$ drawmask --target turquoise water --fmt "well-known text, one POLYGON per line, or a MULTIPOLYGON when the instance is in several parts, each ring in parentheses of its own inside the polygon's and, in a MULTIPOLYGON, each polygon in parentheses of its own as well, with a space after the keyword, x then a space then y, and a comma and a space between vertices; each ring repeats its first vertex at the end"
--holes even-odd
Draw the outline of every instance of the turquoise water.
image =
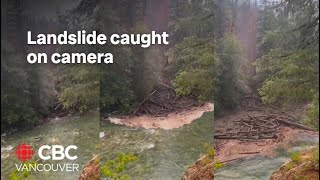
POLYGON ((1 147, 4 148, 12 146, 14 149, 10 150, 2 150, 1 154, 9 157, 1 158, 1 179, 8 179, 8 175, 15 170, 15 163, 21 163, 14 155, 15 147, 22 143, 30 144, 35 151, 42 145, 49 144, 47 145, 56 144, 67 146, 72 144, 77 146, 76 154, 79 159, 72 161, 64 161, 64 160, 52 162, 48 161, 39 161, 38 155, 34 155, 32 160, 43 163, 77 163, 80 165, 79 172, 41 172, 31 173, 31 178, 42 180, 44 179, 53 180, 61 179, 66 180, 73 180, 78 178, 84 165, 93 157, 94 152, 98 152, 98 145, 99 141, 98 137, 99 127, 99 118, 98 113, 93 113, 80 117, 65 117, 55 122, 49 123, 42 126, 38 127, 18 133, 18 132, 2 137, 1 147))
MULTIPOLYGON (((15 147, 22 143, 27 143, 37 150, 41 145, 48 144, 60 144, 65 146, 73 144, 78 146, 77 152, 78 160, 71 162, 80 164, 80 170, 99 150, 102 155, 102 163, 115 157, 119 152, 128 153, 133 153, 140 159, 128 167, 127 173, 135 180, 143 179, 158 180, 162 180, 180 179, 186 168, 204 154, 206 150, 204 144, 212 143, 213 113, 205 113, 202 117, 190 124, 177 129, 169 130, 151 130, 130 128, 123 126, 111 124, 105 121, 101 122, 100 128, 97 114, 91 114, 81 117, 66 117, 54 123, 48 123, 43 126, 19 133, 4 136, 2 139, 6 142, 2 144, 2 149, 11 146, 15 147), (99 143, 98 135, 101 131, 105 133, 105 137, 101 138, 99 143)), ((4 150, 2 154, 10 156, 1 159, 1 179, 8 179, 8 175, 15 170, 15 163, 20 163, 14 155, 15 148, 11 150, 4 150)), ((31 174, 34 179, 50 179, 48 180, 62 179, 67 180, 78 179, 80 172, 52 172, 48 173, 39 172, 31 174)), ((40 162, 36 155, 32 160, 40 162)), ((59 161, 59 163, 69 162, 71 161, 59 161)), ((53 163, 48 161, 44 163, 53 163)))
POLYGON ((263 157, 257 156, 249 159, 239 160, 231 163, 227 165, 223 168, 215 172, 215 180, 228 180, 232 179, 243 180, 269 180, 269 179, 273 172, 277 170, 283 164, 291 159, 290 157, 292 152, 300 150, 311 147, 319 143, 318 137, 312 136, 301 136, 297 137, 297 141, 289 146, 291 147, 285 149, 280 147, 275 150, 277 155, 273 158, 263 157))
POLYGON ((123 126, 111 124, 107 121, 102 122, 101 127, 101 131, 105 133, 105 137, 101 138, 102 162, 115 158, 118 152, 129 153, 133 153, 140 159, 128 167, 127 173, 135 180, 176 180, 181 179, 183 173, 189 165, 193 163, 205 153, 204 145, 212 143, 213 137, 213 113, 205 113, 202 117, 194 121, 190 124, 177 129, 167 130, 159 130, 153 129, 151 130, 130 128, 123 126))

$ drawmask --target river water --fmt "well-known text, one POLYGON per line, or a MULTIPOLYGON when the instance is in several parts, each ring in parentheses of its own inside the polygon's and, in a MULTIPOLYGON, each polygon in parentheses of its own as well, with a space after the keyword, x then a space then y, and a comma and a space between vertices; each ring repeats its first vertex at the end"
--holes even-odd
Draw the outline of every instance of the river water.
POLYGON ((290 156, 291 156, 292 152, 298 151, 307 148, 309 148, 315 145, 319 144, 318 136, 307 136, 303 135, 298 137, 296 142, 289 145, 291 147, 282 148, 284 147, 279 147, 275 149, 276 157, 264 157, 258 156, 248 159, 239 160, 231 163, 227 165, 223 168, 215 172, 215 180, 228 180, 232 179, 245 180, 269 180, 269 179, 273 172, 277 170, 282 164, 291 160, 290 156))
MULTIPOLYGON (((212 142, 213 117, 213 113, 205 113, 202 117, 190 124, 177 129, 169 130, 141 129, 129 128, 125 126, 112 124, 107 121, 103 121, 99 127, 98 113, 94 113, 81 117, 66 117, 29 130, 15 133, 1 137, 5 142, 1 142, 2 147, 1 170, 1 179, 8 179, 8 175, 15 170, 15 163, 20 163, 14 154, 15 147, 22 143, 30 144, 35 151, 42 145, 47 144, 60 144, 65 146, 73 144, 78 146, 77 153, 78 159, 74 161, 59 161, 59 163, 78 163, 80 166, 80 171, 83 167, 95 154, 100 152, 102 155, 102 163, 110 159, 114 159, 118 153, 133 153, 138 156, 139 160, 135 162, 128 168, 127 173, 135 180, 145 179, 152 180, 163 180, 180 179, 186 168, 200 157, 206 152, 204 145, 212 142), (99 132, 104 132, 105 136, 99 140, 99 132), (9 146, 14 147, 12 150, 9 146)), ((78 179, 80 172, 36 172, 30 175, 35 179, 39 179, 57 180, 55 179, 71 180, 78 179)), ((49 161, 44 162, 39 161, 38 155, 34 155, 32 160, 43 163, 53 163, 49 161)))
POLYGON ((127 153, 134 153, 140 160, 133 162, 131 166, 128 167, 127 173, 135 180, 177 180, 181 179, 183 173, 187 167, 201 157, 206 152, 205 145, 212 143, 213 137, 213 112, 204 113, 202 117, 194 121, 190 124, 177 129, 167 130, 143 129, 136 129, 112 124, 107 121, 102 122, 101 127, 101 131, 105 133, 105 137, 101 138, 102 163, 107 160, 115 158, 118 152, 127 153))
MULTIPOLYGON (((213 127, 213 112, 205 113, 202 117, 190 124, 177 129, 168 130, 131 128, 125 126, 112 124, 107 121, 102 121, 99 128, 99 122, 98 113, 93 113, 80 117, 66 117, 33 129, 18 133, 18 132, 2 137, 1 170, 1 179, 8 179, 8 175, 15 170, 15 163, 20 163, 14 155, 14 147, 22 143, 26 143, 32 146, 36 151, 41 145, 48 144, 60 144, 66 146, 72 144, 78 146, 77 153, 78 159, 72 162, 80 164, 80 170, 96 154, 100 152, 102 159, 102 163, 115 158, 118 153, 133 153, 140 159, 131 164, 126 171, 134 180, 178 180, 189 165, 206 153, 205 144, 212 143, 213 127), (105 137, 98 138, 99 132, 104 132, 105 137)), ((215 173, 215 179, 222 180, 236 179, 251 180, 259 179, 265 180, 286 161, 290 160, 290 152, 305 148, 319 143, 318 137, 307 137, 301 136, 297 142, 291 145, 289 149, 280 148, 276 149, 277 156, 273 158, 261 157, 258 156, 250 159, 240 160, 229 164, 215 173)), ((36 179, 46 179, 51 180, 60 179, 69 180, 78 179, 80 172, 39 172, 31 174, 36 179)), ((33 160, 37 161, 36 155, 33 160)), ((64 161, 59 161, 59 163, 64 163, 64 161)), ((65 161, 67 164, 71 161, 65 161)))
MULTIPOLYGON (((98 152, 98 145, 99 141, 98 137, 99 127, 99 118, 98 113, 91 113, 81 117, 65 117, 60 119, 56 119, 51 122, 39 127, 34 128, 30 130, 26 130, 22 132, 16 132, 10 135, 7 135, 1 138, 2 142, 1 143, 1 179, 8 179, 8 175, 15 170, 15 163, 21 164, 19 160, 15 157, 14 152, 16 146, 22 143, 30 144, 35 151, 36 154, 38 148, 42 145, 49 144, 47 145, 57 144, 67 146, 72 144, 78 146, 77 153, 78 159, 73 161, 63 161, 63 160, 54 162, 46 161, 39 161, 38 155, 34 155, 32 160, 43 163, 78 163, 80 167, 79 171, 81 171, 83 167, 93 156, 94 152, 98 152), (11 150, 10 146, 15 147, 11 150)), ((78 179, 80 172, 75 171, 76 172, 41 172, 31 173, 31 178, 41 180, 45 179, 52 180, 60 179, 67 180, 73 180, 78 179)))

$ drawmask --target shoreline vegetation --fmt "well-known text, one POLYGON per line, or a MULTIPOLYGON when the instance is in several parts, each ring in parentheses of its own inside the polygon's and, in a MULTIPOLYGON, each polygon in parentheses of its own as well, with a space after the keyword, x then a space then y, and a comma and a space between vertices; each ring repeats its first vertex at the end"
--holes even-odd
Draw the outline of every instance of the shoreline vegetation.
POLYGON ((280 180, 284 179, 289 180, 301 179, 310 180, 318 180, 319 178, 319 146, 315 147, 296 152, 291 155, 291 160, 283 165, 276 171, 271 175, 270 180, 280 180))

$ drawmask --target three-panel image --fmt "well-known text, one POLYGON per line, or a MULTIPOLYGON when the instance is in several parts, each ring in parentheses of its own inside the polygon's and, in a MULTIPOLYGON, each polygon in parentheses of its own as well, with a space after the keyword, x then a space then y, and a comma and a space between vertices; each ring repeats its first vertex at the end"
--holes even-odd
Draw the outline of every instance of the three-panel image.
POLYGON ((319 2, 310 0, 2 0, 1 5, 1 180, 101 180, 234 180, 319 180, 319 2))

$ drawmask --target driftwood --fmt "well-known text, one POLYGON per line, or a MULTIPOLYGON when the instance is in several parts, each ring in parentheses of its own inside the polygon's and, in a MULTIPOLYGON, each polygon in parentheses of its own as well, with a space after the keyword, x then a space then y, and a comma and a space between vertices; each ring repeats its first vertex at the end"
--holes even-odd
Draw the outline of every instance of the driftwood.
POLYGON ((172 87, 167 85, 160 82, 158 82, 158 84, 172 90, 175 92, 175 89, 172 87))
MULTIPOLYGON (((264 111, 255 115, 248 115, 240 117, 232 122, 226 129, 226 131, 220 134, 215 134, 214 137, 216 139, 231 139, 243 141, 255 141, 261 139, 274 139, 278 138, 278 129, 282 126, 287 126, 300 129, 311 131, 315 131, 315 129, 309 127, 299 123, 298 119, 292 115, 280 108, 274 105, 268 106, 263 105, 259 97, 253 94, 250 94, 243 97, 243 101, 241 103, 244 109, 248 111, 264 111)), ((250 114, 256 114, 254 113, 247 113, 250 114)))
POLYGON ((241 152, 238 154, 259 154, 261 152, 259 151, 255 151, 251 152, 241 152))
POLYGON ((229 162, 239 160, 244 158, 241 157, 239 158, 235 158, 221 161, 218 162, 222 163, 228 163, 229 162))
POLYGON ((144 102, 148 100, 156 91, 153 91, 152 93, 147 96, 147 97, 142 100, 144 101, 141 101, 136 109, 132 112, 134 116, 144 102))
POLYGON ((283 113, 292 118, 296 121, 299 121, 297 118, 291 115, 287 112, 280 108, 276 106, 271 104, 270 106, 275 109, 276 109, 282 113, 283 113))
POLYGON ((299 123, 294 122, 282 119, 279 119, 278 121, 283 124, 296 128, 310 131, 317 131, 317 130, 307 126, 303 125, 299 123))
POLYGON ((131 113, 131 115, 137 116, 136 115, 150 114, 157 117, 161 116, 165 116, 169 114, 170 113, 178 111, 192 107, 196 105, 197 105, 197 101, 195 99, 188 97, 178 97, 176 94, 175 90, 171 86, 158 82, 158 84, 154 89, 154 91, 141 101, 131 113))
POLYGON ((283 125, 310 131, 315 131, 314 129, 293 121, 293 117, 282 114, 267 113, 264 115, 252 116, 248 115, 239 119, 234 121, 230 128, 225 132, 221 134, 215 134, 214 137, 216 139, 225 139, 246 140, 270 139, 277 139, 278 137, 277 133, 280 126, 284 126, 283 125))

